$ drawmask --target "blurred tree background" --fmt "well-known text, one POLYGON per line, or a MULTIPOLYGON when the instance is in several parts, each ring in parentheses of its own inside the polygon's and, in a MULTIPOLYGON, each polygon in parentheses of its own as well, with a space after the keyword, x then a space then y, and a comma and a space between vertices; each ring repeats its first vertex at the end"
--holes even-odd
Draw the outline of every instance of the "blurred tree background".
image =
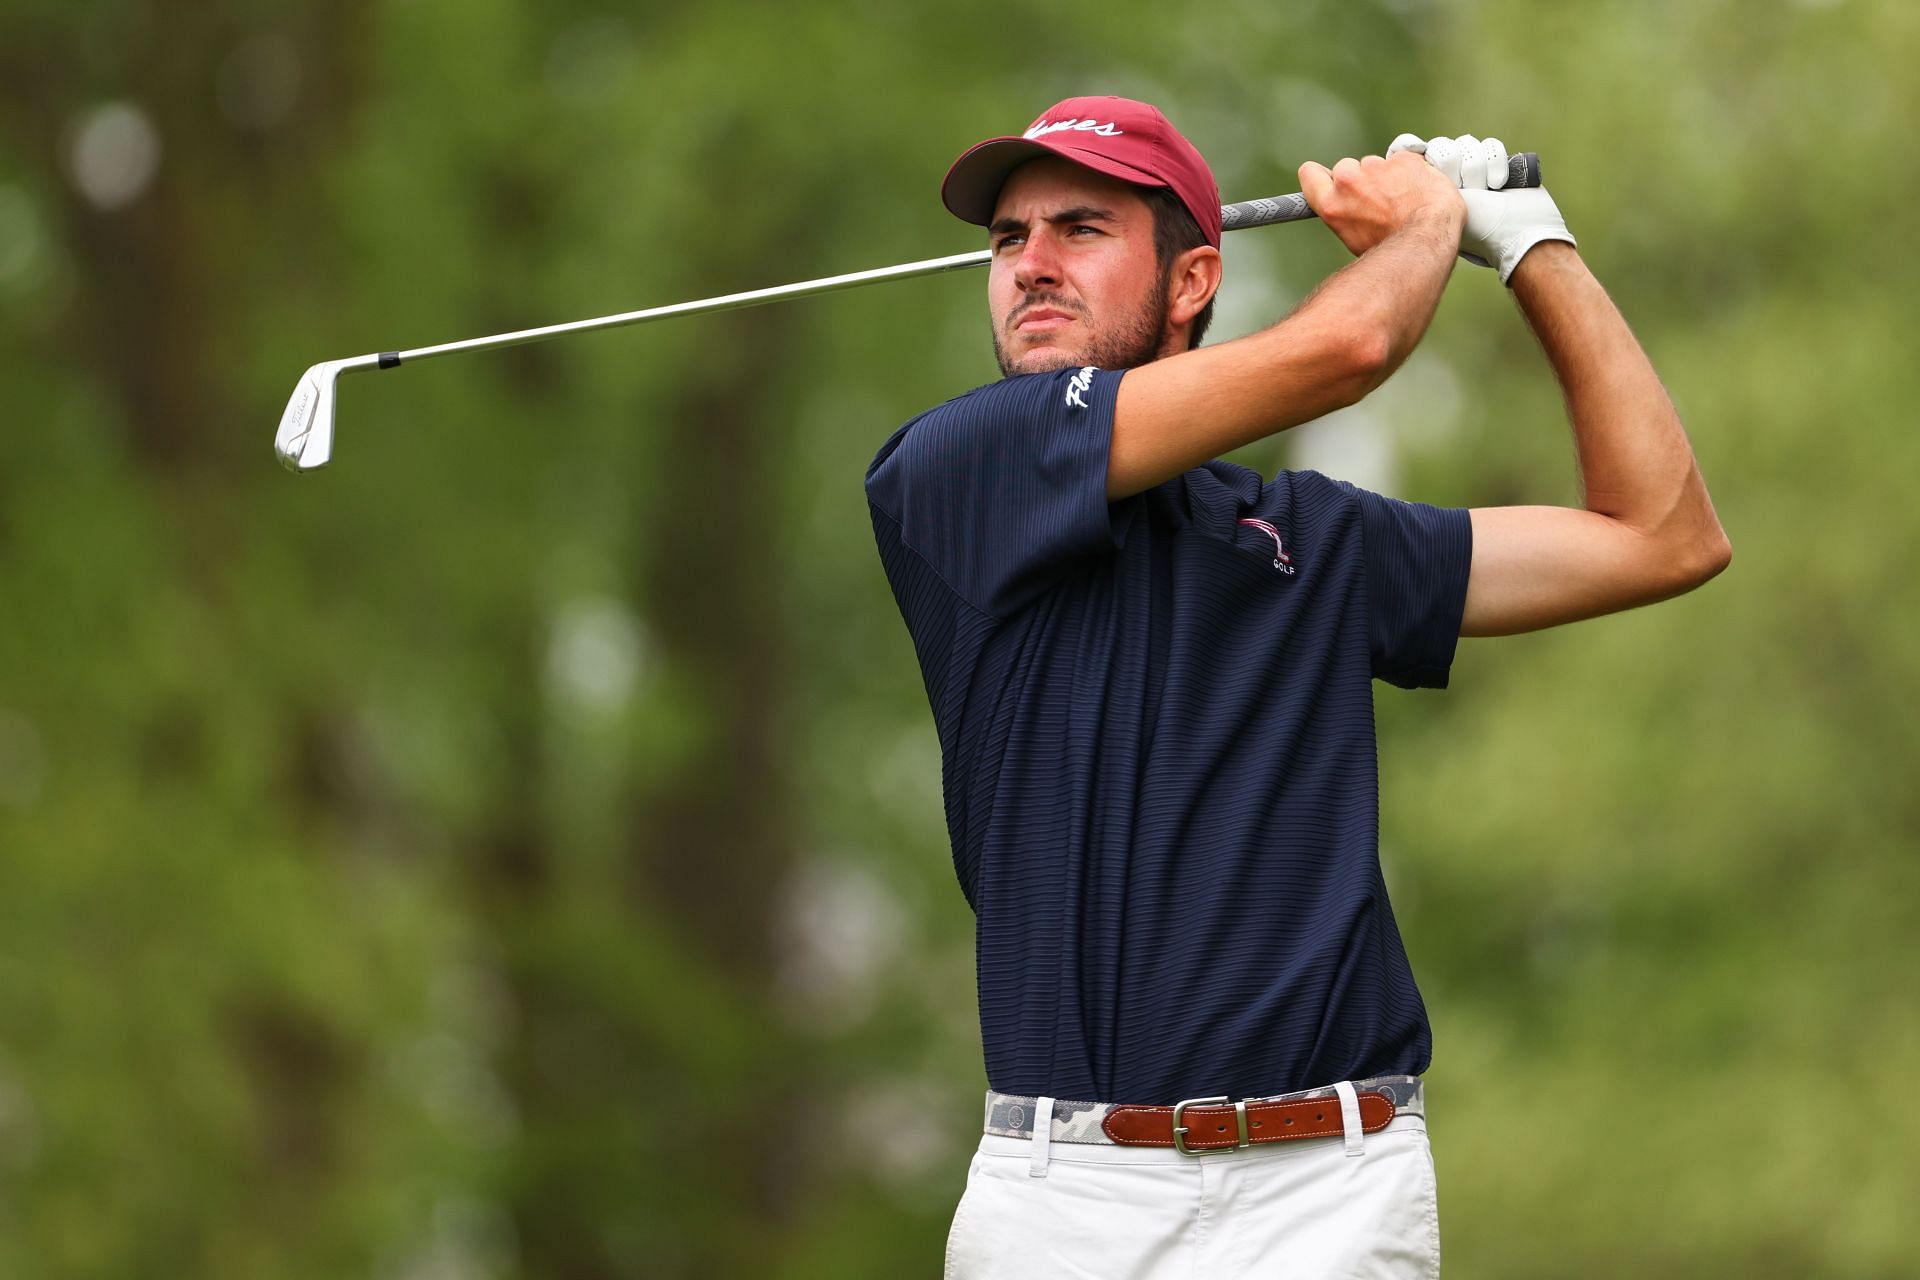
MULTIPOLYGON (((1910 148, 1920 10, 1889 0, 1546 4, 1483 0, 1167 6, 604 5, 582 0, 5 0, 0 47, 0 1275, 315 1278, 932 1275, 979 1120, 970 918, 952 880, 926 696, 875 556, 860 481, 871 452, 911 413, 992 377, 980 276, 947 277, 348 379, 334 467, 296 480, 270 462, 269 434, 306 364, 965 250, 981 240, 939 208, 935 185, 952 155, 1068 94, 1111 91, 1156 99, 1214 161, 1228 200, 1293 190, 1298 162, 1377 150, 1397 132, 1482 132, 1539 152, 1568 221, 1670 383, 1737 551, 1732 571, 1680 603, 1527 638, 1465 643, 1447 695, 1380 693, 1385 863, 1437 1030, 1430 1089, 1449 1273, 1470 1277, 1913 1276, 1920 1123, 1899 1100, 1920 1063, 1916 584, 1915 289, 1910 148)), ((1250 466, 1311 466, 1402 496, 1459 505, 1574 498, 1555 387, 1498 283, 1463 267, 1418 357, 1366 405, 1246 452, 1250 466)), ((1276 320, 1345 254, 1309 224, 1230 236, 1219 339, 1276 320)))

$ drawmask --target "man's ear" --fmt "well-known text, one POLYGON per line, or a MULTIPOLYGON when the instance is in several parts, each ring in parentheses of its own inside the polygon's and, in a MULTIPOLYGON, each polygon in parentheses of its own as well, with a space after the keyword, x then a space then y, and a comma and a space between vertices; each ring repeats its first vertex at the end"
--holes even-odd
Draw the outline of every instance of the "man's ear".
POLYGON ((1212 300, 1221 282, 1223 269, 1219 250, 1209 245, 1200 245, 1180 253, 1170 266, 1168 293, 1168 323, 1175 327, 1189 325, 1212 300))

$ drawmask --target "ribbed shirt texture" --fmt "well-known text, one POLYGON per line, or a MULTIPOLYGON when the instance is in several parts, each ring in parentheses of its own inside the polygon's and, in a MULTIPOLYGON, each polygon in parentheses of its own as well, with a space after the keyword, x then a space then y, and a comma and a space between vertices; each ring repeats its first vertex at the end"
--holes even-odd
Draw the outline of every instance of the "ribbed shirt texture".
POLYGON ((1468 513, 1387 499, 1309 471, 1260 474, 1217 460, 1117 504, 1104 495, 1119 371, 1066 371, 1005 379, 934 408, 893 434, 865 479, 880 558, 915 646, 941 743, 945 805, 956 873, 976 919, 980 1018, 990 1087, 1008 1093, 1148 1104, 1208 1095, 1248 1097, 1427 1068, 1432 1038, 1380 874, 1372 680, 1444 688, 1458 636, 1472 547, 1468 513))

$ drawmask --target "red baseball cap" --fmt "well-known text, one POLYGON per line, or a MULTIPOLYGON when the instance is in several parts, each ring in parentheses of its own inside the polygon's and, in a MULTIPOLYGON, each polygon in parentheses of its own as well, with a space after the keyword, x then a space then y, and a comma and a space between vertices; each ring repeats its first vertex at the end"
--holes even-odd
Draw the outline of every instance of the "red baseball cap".
POLYGON ((1208 243, 1217 248, 1221 238, 1221 203, 1214 175, 1197 149, 1153 105, 1120 97, 1098 96, 1066 99, 1042 113, 1022 135, 992 138, 973 146, 954 162, 942 183, 942 199, 947 208, 963 221, 989 226, 1000 189, 1014 168, 1038 156, 1053 155, 1131 184, 1169 188, 1194 217, 1208 243))

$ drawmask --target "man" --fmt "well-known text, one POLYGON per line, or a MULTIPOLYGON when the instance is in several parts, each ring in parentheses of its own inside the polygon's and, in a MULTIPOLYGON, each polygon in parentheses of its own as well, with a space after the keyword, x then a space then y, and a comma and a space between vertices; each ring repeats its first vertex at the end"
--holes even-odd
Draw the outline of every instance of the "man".
POLYGON ((1217 347, 1197 347, 1221 278, 1219 193, 1205 161, 1155 108, 1119 98, 1080 98, 1056 104, 1018 138, 990 138, 958 159, 942 187, 950 211, 989 230, 993 343, 1005 378, 921 415, 887 441, 866 476, 879 551, 919 657, 942 746, 946 810, 957 874, 977 918, 979 1001, 990 1088, 986 1130, 949 1238, 949 1274, 971 1276, 1415 1276, 1438 1272, 1438 1231, 1421 1087, 1431 1036, 1379 873, 1371 681, 1443 688, 1458 636, 1521 632, 1664 599, 1713 577, 1731 557, 1673 406, 1543 190, 1501 191, 1506 154, 1496 141, 1401 137, 1387 155, 1300 168, 1306 198, 1357 258, 1273 328, 1217 347), (1587 506, 1441 510, 1380 497, 1313 473, 1281 473, 1271 483, 1217 455, 1359 400, 1387 378, 1420 340, 1459 255, 1496 267, 1539 339, 1567 399, 1587 506))

